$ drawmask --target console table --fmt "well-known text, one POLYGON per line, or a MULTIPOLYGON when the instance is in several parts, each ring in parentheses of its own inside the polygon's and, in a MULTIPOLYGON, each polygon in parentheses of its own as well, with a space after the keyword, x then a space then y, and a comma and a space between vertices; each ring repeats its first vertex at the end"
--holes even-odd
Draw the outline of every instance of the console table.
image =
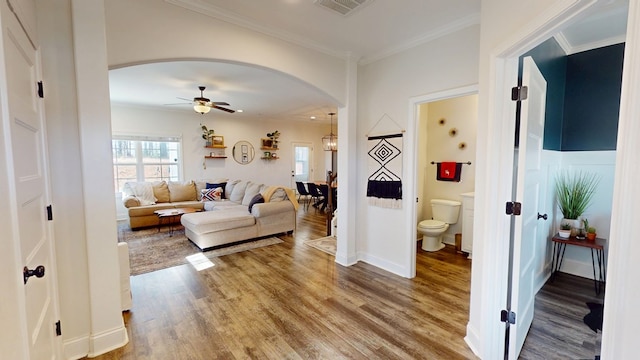
POLYGON ((553 246, 553 256, 552 254, 553 265, 551 278, 553 282, 556 273, 561 267, 567 245, 589 248, 591 250, 594 284, 596 295, 599 295, 604 288, 606 276, 606 267, 604 255, 604 246, 607 240, 599 237, 594 240, 578 239, 574 237, 566 238, 562 238, 557 234, 552 237, 553 246), (596 276, 596 261, 597 259, 598 270, 596 276))

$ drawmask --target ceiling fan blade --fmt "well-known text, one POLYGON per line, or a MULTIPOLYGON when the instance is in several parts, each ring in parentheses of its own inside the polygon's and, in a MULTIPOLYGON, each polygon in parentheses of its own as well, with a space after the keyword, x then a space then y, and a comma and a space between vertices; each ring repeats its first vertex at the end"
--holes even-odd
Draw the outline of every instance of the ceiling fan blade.
POLYGON ((194 101, 193 99, 182 98, 180 97, 175 97, 178 99, 190 102, 190 103, 194 101))
POLYGON ((224 111, 230 113, 235 113, 235 110, 225 108, 215 105, 211 105, 211 107, 216 109, 224 111))
POLYGON ((225 102, 211 102, 211 104, 216 105, 228 106, 231 105, 225 102))
POLYGON ((190 101, 189 103, 185 102, 181 102, 183 103, 176 103, 162 104, 167 106, 178 105, 191 105, 190 101))

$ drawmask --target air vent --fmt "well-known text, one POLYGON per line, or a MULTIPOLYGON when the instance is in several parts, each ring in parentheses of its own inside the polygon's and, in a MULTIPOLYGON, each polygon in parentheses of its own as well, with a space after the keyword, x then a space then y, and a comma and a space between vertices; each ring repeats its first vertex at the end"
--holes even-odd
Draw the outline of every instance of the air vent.
POLYGON ((354 12, 354 11, 363 7, 367 4, 373 2, 373 0, 315 0, 315 4, 330 10, 338 13, 344 16, 347 16, 354 12))

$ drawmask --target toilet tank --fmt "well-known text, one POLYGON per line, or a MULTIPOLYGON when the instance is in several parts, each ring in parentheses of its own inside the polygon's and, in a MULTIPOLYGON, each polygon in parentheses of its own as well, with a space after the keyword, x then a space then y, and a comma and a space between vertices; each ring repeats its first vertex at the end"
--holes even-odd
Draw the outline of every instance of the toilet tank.
POLYGON ((431 204, 433 215, 433 219, 436 220, 442 221, 448 224, 455 224, 458 220, 459 213, 461 202, 452 200, 438 199, 432 199, 431 204))

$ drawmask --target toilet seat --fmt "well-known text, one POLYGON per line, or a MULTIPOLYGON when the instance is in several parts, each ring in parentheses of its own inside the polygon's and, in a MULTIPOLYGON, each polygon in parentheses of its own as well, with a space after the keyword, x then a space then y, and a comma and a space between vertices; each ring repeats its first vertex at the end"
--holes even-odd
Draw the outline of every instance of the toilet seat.
POLYGON ((418 224, 418 228, 428 229, 431 230, 444 228, 447 224, 445 222, 437 220, 423 220, 418 224))

